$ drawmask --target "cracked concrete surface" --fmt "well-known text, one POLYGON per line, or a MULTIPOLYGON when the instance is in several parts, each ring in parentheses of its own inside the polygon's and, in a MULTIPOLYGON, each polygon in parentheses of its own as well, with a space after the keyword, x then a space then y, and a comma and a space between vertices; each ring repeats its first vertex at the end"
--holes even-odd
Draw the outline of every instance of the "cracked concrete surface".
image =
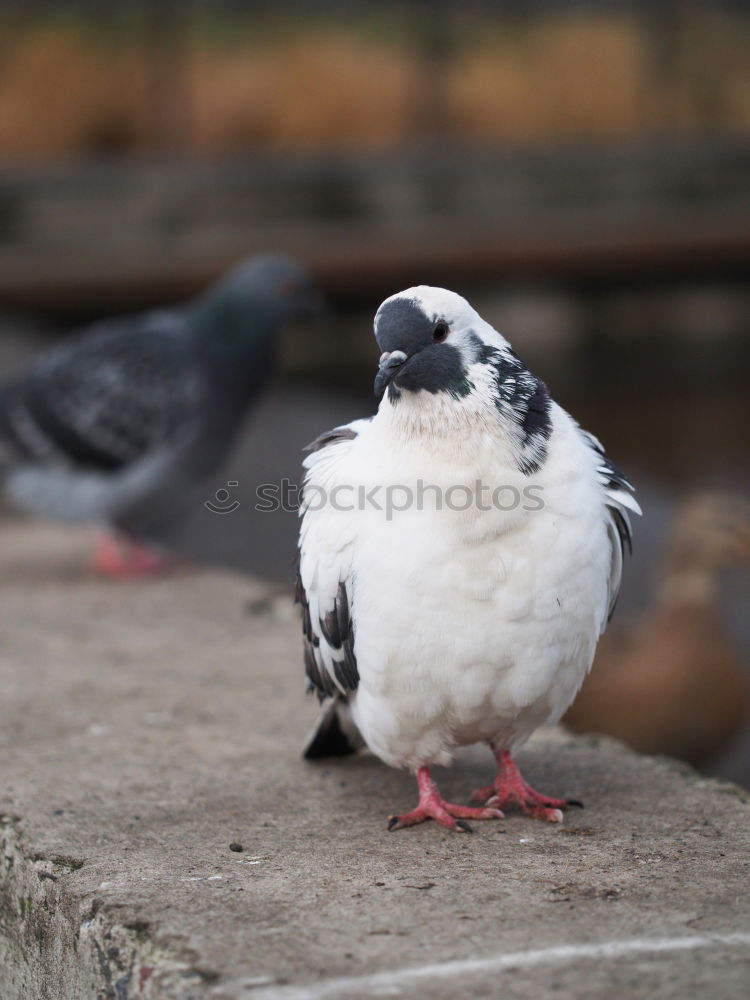
MULTIPOLYGON (((84 1000, 95 997, 123 1000, 294 1000, 362 996, 442 997, 682 998, 710 990, 713 1000, 746 996, 750 972, 750 806, 746 792, 704 779, 671 760, 636 757, 613 743, 544 734, 520 755, 530 780, 547 791, 583 799, 587 809, 569 813, 562 828, 510 814, 503 822, 476 824, 474 836, 454 835, 432 824, 388 835, 385 816, 413 805, 413 780, 366 755, 314 766, 301 761, 298 751, 317 710, 304 695, 296 614, 289 601, 254 579, 206 570, 145 583, 105 584, 82 572, 90 534, 4 520, 0 525, 0 761, 0 997, 4 1000, 84 1000)), ((478 747, 439 774, 443 790, 458 800, 491 774, 490 756, 478 747)))

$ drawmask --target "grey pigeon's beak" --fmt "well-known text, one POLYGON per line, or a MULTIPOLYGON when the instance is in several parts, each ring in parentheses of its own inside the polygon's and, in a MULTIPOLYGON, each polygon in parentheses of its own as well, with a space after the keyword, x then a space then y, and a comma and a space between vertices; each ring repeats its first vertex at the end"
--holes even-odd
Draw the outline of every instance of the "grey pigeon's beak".
POLYGON ((384 393, 385 389, 397 372, 407 360, 407 355, 402 351, 397 350, 389 352, 384 352, 380 358, 378 371, 374 383, 374 390, 376 397, 380 397, 384 393))

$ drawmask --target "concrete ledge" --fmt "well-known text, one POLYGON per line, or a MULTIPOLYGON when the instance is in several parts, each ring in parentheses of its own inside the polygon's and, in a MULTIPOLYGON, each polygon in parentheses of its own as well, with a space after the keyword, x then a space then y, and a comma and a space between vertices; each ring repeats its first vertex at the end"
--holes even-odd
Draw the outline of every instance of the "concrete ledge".
MULTIPOLYGON (((502 823, 477 824, 473 837, 451 834, 431 825, 388 835, 386 813, 409 806, 414 796, 411 779, 366 756, 310 767, 297 751, 317 709, 302 694, 297 622, 290 604, 257 581, 207 571, 146 584, 102 585, 79 571, 90 538, 84 533, 0 523, 0 595, 6 627, 0 657, 0 812, 0 995, 3 999, 286 1000, 361 996, 502 997, 681 997, 710 990, 713 1000, 743 996, 750 970, 750 852, 748 796, 735 787, 708 781, 672 761, 638 757, 611 743, 544 734, 521 755, 530 780, 546 790, 583 799, 587 809, 570 814, 559 829, 512 814, 502 823)), ((439 776, 446 793, 460 798, 490 774, 489 756, 477 748, 439 776)))
POLYGON ((3 998, 112 997, 151 996, 186 1000, 203 995, 202 987, 212 978, 159 948, 149 937, 147 925, 135 919, 128 923, 117 923, 118 913, 103 912, 100 898, 85 899, 70 891, 65 878, 83 866, 81 859, 57 855, 41 856, 25 847, 16 818, 0 815, 0 981, 3 998))

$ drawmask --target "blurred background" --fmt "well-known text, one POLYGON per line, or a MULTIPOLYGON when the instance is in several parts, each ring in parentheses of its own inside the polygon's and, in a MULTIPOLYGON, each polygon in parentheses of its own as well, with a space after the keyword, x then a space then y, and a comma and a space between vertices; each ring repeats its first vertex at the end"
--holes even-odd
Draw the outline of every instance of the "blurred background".
POLYGON ((255 512, 256 485, 299 479, 299 448, 324 428, 374 410, 371 388, 377 352, 371 333, 372 314, 383 297, 414 283, 444 284, 467 296, 549 384, 556 399, 605 442, 609 454, 636 482, 644 511, 612 634, 570 723, 582 731, 604 728, 645 749, 669 752, 750 786, 746 690, 750 661, 748 384, 750 343, 750 3, 730 0, 584 0, 340 2, 333 0, 181 0, 0 3, 0 373, 4 374, 91 320, 184 300, 245 255, 268 250, 290 253, 309 263, 332 305, 326 323, 287 331, 279 372, 224 473, 198 488, 192 513, 168 541, 190 557, 289 580, 296 528, 295 512, 255 512), (202 505, 231 480, 241 505, 231 516, 216 516, 202 505))

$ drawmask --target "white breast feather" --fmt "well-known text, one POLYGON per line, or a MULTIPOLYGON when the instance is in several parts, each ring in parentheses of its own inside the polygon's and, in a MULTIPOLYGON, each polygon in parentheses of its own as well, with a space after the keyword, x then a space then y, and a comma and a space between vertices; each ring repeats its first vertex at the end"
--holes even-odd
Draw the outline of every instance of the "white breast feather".
POLYGON ((349 594, 360 683, 349 699, 353 717, 372 751, 396 767, 449 762, 454 748, 481 740, 496 740, 504 746, 518 746, 541 722, 558 719, 575 695, 592 662, 597 638, 604 627, 621 568, 619 538, 613 537, 607 503, 635 509, 630 495, 607 495, 597 467, 599 459, 572 419, 554 403, 551 412, 553 431, 549 456, 538 472, 525 477, 513 463, 511 446, 498 437, 496 420, 477 416, 484 403, 481 391, 457 402, 440 395, 417 401, 404 394, 397 408, 384 401, 374 421, 355 421, 356 438, 339 440, 306 458, 308 495, 342 484, 365 490, 399 484, 416 490, 418 480, 446 489, 461 483, 473 489, 477 480, 519 490, 535 485, 544 500, 543 510, 448 511, 429 506, 395 513, 392 519, 371 507, 345 512, 329 508, 303 510, 300 571, 313 618, 330 608, 341 580, 349 594), (451 420, 456 434, 445 434, 445 420, 451 420))

